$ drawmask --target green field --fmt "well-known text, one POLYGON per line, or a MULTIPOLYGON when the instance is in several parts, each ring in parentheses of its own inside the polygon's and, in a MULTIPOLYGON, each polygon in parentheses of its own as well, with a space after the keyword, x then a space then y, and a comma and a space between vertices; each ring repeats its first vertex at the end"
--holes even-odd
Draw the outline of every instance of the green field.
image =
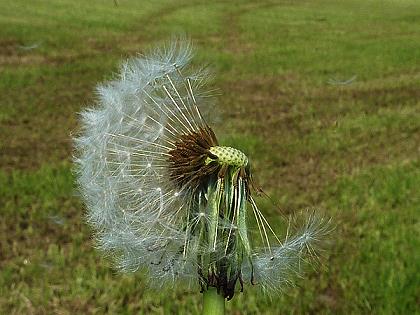
POLYGON ((122 60, 181 33, 190 36, 196 49, 195 64, 208 63, 214 74, 211 86, 219 89, 214 130, 224 143, 240 148, 251 158, 257 181, 280 207, 283 213, 263 200, 263 210, 272 222, 277 222, 280 215, 308 208, 319 209, 332 218, 336 228, 330 236, 321 266, 279 296, 267 297, 259 293, 258 287, 248 287, 227 304, 228 314, 420 314, 420 4, 419 0, 273 1, 165 1, 106 0, 1 1, 0 8, 0 314, 199 314, 202 295, 170 288, 163 293, 147 289, 142 274, 119 274, 112 267, 112 261, 94 249, 90 228, 84 222, 84 208, 78 197, 72 172, 72 135, 78 131, 78 113, 95 100, 94 88, 97 83, 112 77, 122 60))

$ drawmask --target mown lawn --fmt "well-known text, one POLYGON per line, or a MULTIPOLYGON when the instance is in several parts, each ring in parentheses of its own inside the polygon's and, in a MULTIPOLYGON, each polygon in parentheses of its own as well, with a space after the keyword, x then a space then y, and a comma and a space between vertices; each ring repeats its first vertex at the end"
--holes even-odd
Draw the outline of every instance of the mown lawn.
POLYGON ((320 267, 280 295, 269 298, 250 287, 226 304, 229 314, 420 314, 420 158, 420 2, 416 0, 278 1, 178 1, 92 0, 22 1, 0 1, 0 314, 198 314, 201 307, 201 294, 170 288, 164 292, 149 290, 141 274, 119 274, 112 267, 112 262, 94 249, 90 230, 83 221, 84 209, 77 195, 72 172, 72 136, 78 129, 78 112, 94 101, 94 84, 112 77, 122 59, 170 38, 174 34, 187 33, 193 41, 197 51, 196 64, 208 63, 215 74, 211 85, 220 90, 214 122, 216 132, 224 143, 243 149, 251 159, 258 182, 283 211, 262 200, 263 210, 272 222, 278 222, 281 215, 308 208, 319 209, 332 218, 336 227, 330 238, 320 267))

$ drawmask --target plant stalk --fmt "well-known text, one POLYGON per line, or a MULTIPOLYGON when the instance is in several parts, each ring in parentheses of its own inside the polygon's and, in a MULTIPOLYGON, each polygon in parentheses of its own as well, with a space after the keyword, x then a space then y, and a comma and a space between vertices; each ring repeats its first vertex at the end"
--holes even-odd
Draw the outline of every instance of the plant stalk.
POLYGON ((205 315, 224 315, 225 313, 225 299, 222 295, 218 294, 217 289, 213 287, 209 287, 203 294, 203 309, 202 314, 205 315))

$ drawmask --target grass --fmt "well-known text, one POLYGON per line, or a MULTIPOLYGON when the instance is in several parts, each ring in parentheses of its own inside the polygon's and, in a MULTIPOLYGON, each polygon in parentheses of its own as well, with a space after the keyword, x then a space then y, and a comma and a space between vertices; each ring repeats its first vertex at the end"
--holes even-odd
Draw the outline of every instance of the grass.
MULTIPOLYGON (((0 2, 0 189, 0 314, 196 314, 200 312, 201 294, 169 289, 160 293, 147 289, 143 275, 120 275, 113 270, 111 261, 94 250, 90 229, 84 223, 84 210, 75 190, 71 159, 72 151, 71 134, 78 129, 77 113, 94 100, 93 88, 97 82, 110 78, 121 60, 168 38, 175 32, 186 32, 191 36, 197 49, 196 63, 209 62, 215 73, 214 86, 221 89, 214 128, 223 142, 242 149, 250 156, 258 182, 287 214, 305 208, 319 208, 332 217, 337 226, 331 237, 321 268, 298 280, 296 287, 270 299, 260 294, 256 288, 248 288, 226 305, 229 314, 308 314, 420 314, 419 211, 420 161, 418 157, 420 138, 420 51, 419 2, 414 0, 389 1, 369 0, 327 1, 243 1, 202 3, 191 1, 144 1, 122 0, 81 2, 66 0, 25 2, 0 2), (340 84, 350 78, 352 83, 340 84)), ((280 213, 267 202, 263 202, 264 211, 272 221, 278 221, 280 213)))

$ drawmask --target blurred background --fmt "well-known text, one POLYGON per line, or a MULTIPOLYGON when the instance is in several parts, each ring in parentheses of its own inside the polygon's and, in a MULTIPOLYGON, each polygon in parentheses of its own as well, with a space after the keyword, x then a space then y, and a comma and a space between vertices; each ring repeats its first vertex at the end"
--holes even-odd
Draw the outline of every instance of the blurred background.
POLYGON ((420 205, 420 2, 416 0, 362 0, 206 1, 64 0, 46 1, 0 0, 0 314, 198 314, 201 308, 201 294, 170 288, 162 293, 147 289, 142 274, 119 274, 112 267, 112 260, 95 251, 89 227, 84 223, 84 208, 78 197, 72 172, 72 135, 78 131, 78 112, 94 103, 96 83, 112 78, 122 60, 171 38, 172 34, 188 34, 197 52, 194 64, 208 64, 214 75, 210 88, 218 88, 215 130, 222 142, 239 148, 250 156, 258 182, 282 210, 263 201, 263 212, 275 223, 281 215, 308 208, 319 209, 333 218, 336 228, 323 255, 321 266, 281 294, 270 298, 258 293, 258 288, 248 287, 227 304, 228 314, 420 314, 420 227, 419 223, 420 205))

